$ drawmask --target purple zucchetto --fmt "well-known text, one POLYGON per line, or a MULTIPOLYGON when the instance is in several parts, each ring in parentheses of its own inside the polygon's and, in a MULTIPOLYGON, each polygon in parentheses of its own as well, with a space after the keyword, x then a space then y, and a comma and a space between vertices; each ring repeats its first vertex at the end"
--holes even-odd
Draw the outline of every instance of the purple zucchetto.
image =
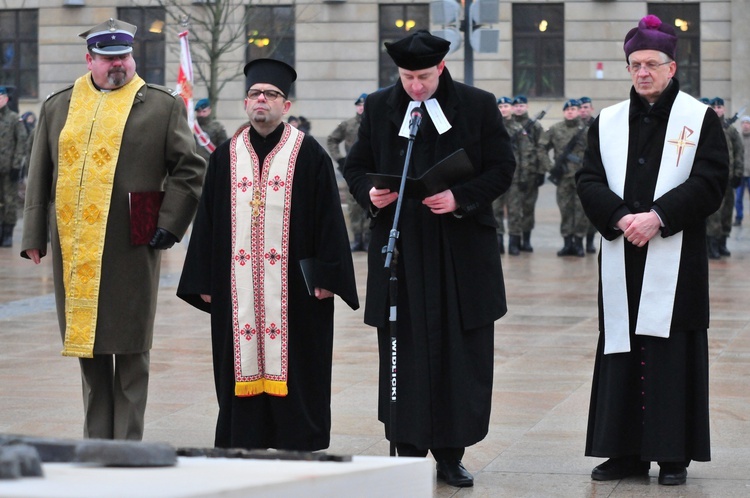
POLYGON ((641 50, 654 50, 662 52, 674 60, 676 53, 677 36, 675 30, 671 25, 664 23, 655 15, 647 15, 640 20, 637 28, 633 28, 627 34, 623 45, 627 63, 631 53, 641 50))

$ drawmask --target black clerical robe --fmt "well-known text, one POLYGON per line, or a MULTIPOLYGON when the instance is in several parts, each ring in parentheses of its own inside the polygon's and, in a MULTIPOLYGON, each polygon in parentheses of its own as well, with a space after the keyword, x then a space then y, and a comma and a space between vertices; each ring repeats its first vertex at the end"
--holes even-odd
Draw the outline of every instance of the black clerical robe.
MULTIPOLYGON (((315 265, 313 285, 334 292, 354 309, 359 307, 350 248, 332 163, 327 153, 311 136, 305 136, 298 152, 293 183, 289 238, 288 305, 288 394, 284 396, 259 395, 244 397, 235 396, 233 329, 230 277, 232 269, 232 243, 230 179, 230 140, 219 146, 210 159, 204 188, 194 225, 177 295, 194 306, 211 314, 214 373, 219 409, 215 443, 216 447, 267 448, 313 451, 328 447, 330 436, 330 410, 334 299, 319 300, 309 294, 298 261, 314 257, 315 265), (210 305, 201 299, 200 294, 212 295, 210 305)), ((286 125, 282 124, 265 139, 250 128, 251 144, 261 163, 279 142, 286 125)))
POLYGON ((669 338, 635 334, 649 244, 639 248, 627 242, 624 247, 625 288, 629 310, 630 351, 604 355, 605 329, 600 256, 599 309, 599 337, 592 387, 585 455, 600 457, 619 457, 637 455, 644 461, 673 462, 710 461, 709 407, 708 402, 709 371, 707 330, 709 323, 709 273, 706 245, 705 219, 720 206, 726 188, 728 155, 721 123, 712 109, 706 109, 698 138, 690 176, 681 184, 658 195, 656 189, 664 148, 673 146, 675 136, 667 136, 668 125, 680 85, 675 78, 655 104, 649 105, 631 88, 629 108, 629 126, 622 129, 622 140, 627 140, 627 163, 622 198, 611 188, 601 151, 600 117, 595 120, 588 134, 588 145, 583 168, 577 172, 577 190, 586 214, 607 241, 624 235, 615 225, 625 214, 656 211, 664 224, 658 237, 671 237, 678 233, 682 234, 678 274, 669 338))

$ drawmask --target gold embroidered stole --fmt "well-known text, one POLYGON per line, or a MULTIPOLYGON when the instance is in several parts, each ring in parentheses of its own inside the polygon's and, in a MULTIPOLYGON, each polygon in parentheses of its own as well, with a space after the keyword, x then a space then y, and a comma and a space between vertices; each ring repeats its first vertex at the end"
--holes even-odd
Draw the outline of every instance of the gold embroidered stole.
MULTIPOLYGON (((665 238, 657 235, 648 242, 643 282, 636 322, 635 334, 667 338, 670 334, 682 246, 682 231, 665 238)), ((658 198, 687 180, 691 172, 704 117, 707 107, 683 92, 679 92, 673 104, 667 126, 666 135, 653 199, 658 198)), ((605 338, 604 355, 630 351, 628 297, 627 299, 624 246, 627 242, 621 236, 612 241, 602 239, 601 264, 602 299, 605 338)), ((629 127, 629 100, 602 110, 599 120, 600 150, 610 189, 623 199, 627 166, 629 127)))
POLYGON ((59 136, 58 173, 56 188, 56 213, 61 249, 65 295, 66 326, 63 356, 93 358, 103 251, 114 178, 125 126, 137 92, 145 82, 136 74, 128 84, 114 91, 102 92, 94 87, 89 73, 77 79, 74 85, 67 120, 59 136))
POLYGON ((288 358, 288 255, 292 187, 296 161, 303 136, 295 127, 285 124, 281 140, 265 159, 261 173, 256 154, 249 140, 249 127, 238 132, 231 140, 231 182, 232 269, 231 278, 235 379, 235 396, 251 396, 263 393, 279 396, 287 396, 288 358))

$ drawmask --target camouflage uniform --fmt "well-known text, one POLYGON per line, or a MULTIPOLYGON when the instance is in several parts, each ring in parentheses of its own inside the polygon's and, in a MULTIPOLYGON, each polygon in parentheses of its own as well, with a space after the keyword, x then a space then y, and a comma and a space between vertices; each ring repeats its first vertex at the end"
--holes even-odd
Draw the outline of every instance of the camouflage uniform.
MULTIPOLYGON (((560 232, 565 240, 565 246, 562 252, 566 252, 566 248, 570 249, 570 244, 575 243, 575 248, 582 247, 582 239, 586 234, 589 222, 584 212, 576 191, 575 174, 582 166, 584 152, 587 144, 586 127, 579 117, 571 120, 565 120, 552 126, 543 134, 538 147, 539 162, 547 165, 547 171, 553 169, 548 152, 553 149, 555 158, 562 153, 570 141, 578 134, 578 138, 569 155, 564 161, 567 171, 563 174, 557 187, 557 202, 561 216, 560 232)), ((583 256, 582 250, 575 255, 583 256)))
POLYGON ((511 143, 516 161, 516 170, 509 190, 497 199, 493 204, 493 210, 499 225, 498 232, 499 237, 504 233, 503 223, 504 219, 504 210, 507 209, 508 217, 508 230, 509 234, 508 251, 510 255, 518 255, 521 248, 521 238, 524 231, 525 202, 529 188, 532 184, 536 187, 536 150, 529 136, 523 132, 523 126, 516 120, 512 118, 502 120, 511 139, 511 143))
MULTIPOLYGON (((523 201, 521 227, 523 239, 521 247, 521 251, 532 252, 533 250, 530 244, 530 234, 535 225, 535 211, 536 203, 538 198, 539 188, 544 181, 544 177, 546 172, 546 164, 541 163, 538 159, 535 151, 544 132, 543 127, 539 121, 535 121, 531 126, 528 132, 521 132, 527 137, 534 149, 533 156, 529 161, 529 178, 527 190, 524 192, 523 201)), ((514 115, 513 118, 523 129, 531 119, 527 113, 520 115, 514 115)))
POLYGON ((19 202, 18 187, 27 145, 27 134, 25 126, 19 118, 18 114, 9 109, 7 105, 0 109, 0 221, 2 221, 2 247, 10 247, 12 243, 12 236, 17 217, 17 210, 19 202))
POLYGON ((729 180, 726 193, 721 206, 718 210, 707 218, 706 230, 709 250, 708 254, 710 259, 717 259, 721 256, 731 256, 730 252, 725 245, 731 231, 733 213, 735 201, 735 187, 744 175, 744 145, 737 129, 730 125, 722 118, 725 128, 725 136, 729 151, 730 163, 729 180))
MULTIPOLYGON (((334 161, 338 163, 338 167, 342 174, 345 161, 345 155, 341 153, 340 145, 343 141, 345 153, 347 154, 356 140, 361 120, 361 114, 357 115, 340 123, 331 134, 327 137, 327 148, 334 161)), ((366 250, 367 246, 367 237, 369 232, 367 212, 357 203, 347 188, 346 193, 346 201, 348 205, 348 212, 353 241, 352 246, 353 250, 366 250)))
MULTIPOLYGON (((209 137, 213 145, 217 147, 228 139, 227 133, 223 125, 211 117, 198 117, 197 121, 201 128, 209 137)), ((199 155, 205 159, 207 164, 211 153, 204 147, 199 144, 196 138, 196 149, 199 155)))
MULTIPOLYGON (((593 254, 597 252, 597 249, 595 245, 595 237, 598 232, 593 224, 589 219, 588 226, 586 236, 586 252, 593 254)), ((588 136, 588 130, 595 121, 595 117, 591 116, 587 121, 583 121, 586 128, 584 135, 588 136)))

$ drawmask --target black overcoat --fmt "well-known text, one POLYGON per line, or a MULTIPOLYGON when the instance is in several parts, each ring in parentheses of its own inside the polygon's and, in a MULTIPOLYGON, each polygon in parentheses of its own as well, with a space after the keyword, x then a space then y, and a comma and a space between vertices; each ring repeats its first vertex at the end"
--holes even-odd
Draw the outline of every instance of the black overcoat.
MULTIPOLYGON (((493 94, 452 81, 446 68, 441 75, 435 96, 452 128, 442 135, 438 134, 429 114, 425 112, 414 143, 410 176, 417 177, 438 161, 460 148, 465 149, 475 170, 471 178, 450 188, 460 208, 456 213, 435 215, 418 200, 404 199, 399 225, 398 254, 399 285, 398 320, 398 370, 399 402, 396 441, 410 443, 422 448, 459 447, 475 443, 486 435, 491 401, 493 346, 493 322, 506 313, 506 300, 496 236, 496 223, 491 206, 492 201, 509 188, 516 167, 511 147, 493 94)), ((410 99, 399 82, 367 97, 357 141, 348 155, 344 175, 357 202, 373 214, 369 192, 373 185, 366 173, 373 172, 401 175, 409 140, 398 135, 410 99)), ((379 328, 381 363, 379 416, 388 430, 390 370, 387 335, 389 270, 385 269, 381 249, 386 245, 393 224, 396 202, 372 216, 369 251, 365 322, 379 328)))

